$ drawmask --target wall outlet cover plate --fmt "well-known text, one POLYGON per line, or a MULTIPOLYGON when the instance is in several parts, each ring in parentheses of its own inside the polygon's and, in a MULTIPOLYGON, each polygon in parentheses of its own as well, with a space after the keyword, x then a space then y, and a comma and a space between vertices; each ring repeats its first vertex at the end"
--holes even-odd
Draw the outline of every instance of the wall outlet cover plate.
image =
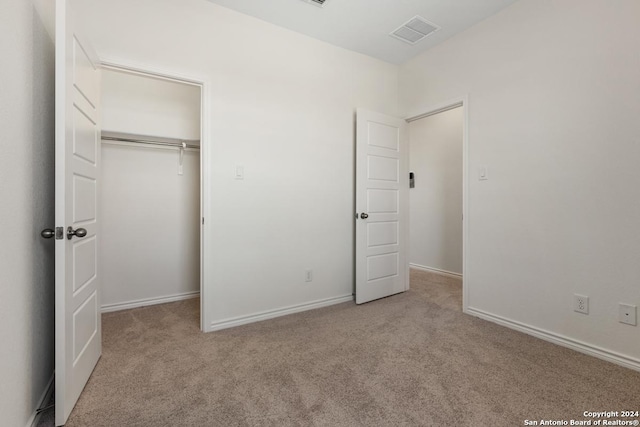
POLYGON ((637 310, 636 306, 620 303, 619 306, 619 322, 621 323, 628 324, 633 326, 637 326, 637 310))
POLYGON ((574 294, 574 301, 573 308, 575 312, 577 312, 585 314, 589 314, 589 297, 584 295, 574 294))

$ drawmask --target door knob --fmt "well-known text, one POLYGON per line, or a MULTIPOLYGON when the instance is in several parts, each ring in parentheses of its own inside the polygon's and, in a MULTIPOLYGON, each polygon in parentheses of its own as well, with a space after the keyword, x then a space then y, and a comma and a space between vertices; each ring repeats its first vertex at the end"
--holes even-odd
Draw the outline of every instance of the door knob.
POLYGON ((43 231, 42 229, 41 235, 43 238, 48 239, 53 238, 55 235, 55 231, 51 229, 44 229, 43 231))
POLYGON ((79 228, 75 230, 70 226, 67 229, 67 239, 71 240, 73 236, 75 236, 81 238, 86 236, 87 234, 87 230, 83 228, 79 228))
POLYGON ((360 217, 362 218, 360 219, 366 219, 370 216, 366 213, 361 213, 360 217))

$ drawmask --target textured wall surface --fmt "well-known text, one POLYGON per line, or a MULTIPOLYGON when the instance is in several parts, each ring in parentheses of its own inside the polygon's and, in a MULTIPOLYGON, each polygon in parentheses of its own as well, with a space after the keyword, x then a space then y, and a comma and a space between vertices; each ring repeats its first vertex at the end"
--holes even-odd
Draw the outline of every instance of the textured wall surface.
POLYGON ((40 238, 40 230, 54 227, 54 46, 31 2, 5 1, 0 4, 0 26, 4 30, 0 41, 0 55, 3 59, 0 69, 0 185, 0 223, 2 227, 2 244, 0 248, 0 312, 3 320, 0 327, 0 424, 10 426, 26 426, 54 372, 54 241, 40 238))
POLYGON ((193 76, 203 76, 211 82, 208 98, 212 107, 207 120, 211 127, 211 155, 207 165, 211 175, 207 197, 211 199, 211 218, 207 219, 205 245, 205 268, 211 273, 204 284, 209 291, 205 304, 215 322, 351 295, 353 285, 354 203, 354 112, 358 106, 390 114, 397 114, 397 66, 333 46, 201 0, 145 0, 134 2, 123 0, 89 0, 82 3, 82 15, 87 22, 96 50, 103 59, 120 60, 193 76), (235 180, 236 165, 244 165, 244 180, 235 180), (305 283, 306 269, 313 269, 313 282, 305 283), (118 32, 113 31, 113 22, 118 22, 118 32))
POLYGON ((640 229, 637 224, 640 213, 640 145, 638 138, 640 134, 640 57, 638 53, 640 2, 634 0, 598 1, 523 0, 401 66, 401 109, 410 113, 469 94, 469 257, 464 279, 471 308, 606 350, 640 364, 640 328, 618 323, 618 303, 640 305, 640 262, 640 229), (573 312, 573 293, 590 296, 590 315, 573 312), (478 181, 478 167, 488 166, 489 180, 478 181))

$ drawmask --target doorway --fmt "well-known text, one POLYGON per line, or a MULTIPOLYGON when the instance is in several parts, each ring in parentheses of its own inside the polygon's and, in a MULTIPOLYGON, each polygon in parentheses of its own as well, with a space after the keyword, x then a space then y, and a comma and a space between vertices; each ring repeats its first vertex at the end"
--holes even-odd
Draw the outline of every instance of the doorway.
POLYGON ((456 309, 466 310, 465 286, 462 279, 465 268, 466 228, 465 214, 467 141, 466 136, 466 106, 464 100, 432 110, 420 115, 407 119, 410 145, 409 165, 412 181, 409 192, 409 260, 411 285, 430 286, 433 297, 449 304, 454 303, 456 309))
MULTIPOLYGON (((461 176, 462 207, 452 220, 462 224, 461 251, 461 275, 466 279, 461 285, 462 312, 467 312, 468 272, 468 146, 468 102, 466 97, 432 108, 403 119, 359 108, 356 115, 355 232, 355 297, 357 305, 410 289, 410 262, 416 266, 431 267, 430 273, 447 274, 446 268, 423 265, 411 260, 409 202, 411 197, 409 193, 416 188, 410 188, 410 153, 409 128, 411 123, 458 108, 463 120, 457 129, 461 131, 461 153, 457 157, 458 166, 456 174, 461 176)), ((414 173, 413 178, 416 186, 421 178, 414 173)))
MULTIPOLYGON (((178 301, 200 297, 202 280, 202 175, 201 171, 202 109, 202 85, 116 66, 104 66, 102 74, 101 127, 102 188, 99 203, 102 216, 102 236, 100 256, 102 275, 102 313, 110 312, 178 301)), ((203 314, 201 309, 197 316, 202 320, 203 314)))

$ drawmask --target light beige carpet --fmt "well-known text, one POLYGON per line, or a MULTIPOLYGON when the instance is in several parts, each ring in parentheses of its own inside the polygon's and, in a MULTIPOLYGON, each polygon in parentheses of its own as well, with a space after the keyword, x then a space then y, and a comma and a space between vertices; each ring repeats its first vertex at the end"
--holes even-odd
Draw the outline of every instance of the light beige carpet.
POLYGON ((411 291, 360 306, 347 303, 208 334, 198 331, 198 300, 193 300, 103 315, 103 355, 69 420, 68 426, 470 426, 522 426, 525 419, 580 419, 584 410, 640 410, 640 373, 610 364, 461 313, 461 284, 455 280, 413 271, 411 291))

